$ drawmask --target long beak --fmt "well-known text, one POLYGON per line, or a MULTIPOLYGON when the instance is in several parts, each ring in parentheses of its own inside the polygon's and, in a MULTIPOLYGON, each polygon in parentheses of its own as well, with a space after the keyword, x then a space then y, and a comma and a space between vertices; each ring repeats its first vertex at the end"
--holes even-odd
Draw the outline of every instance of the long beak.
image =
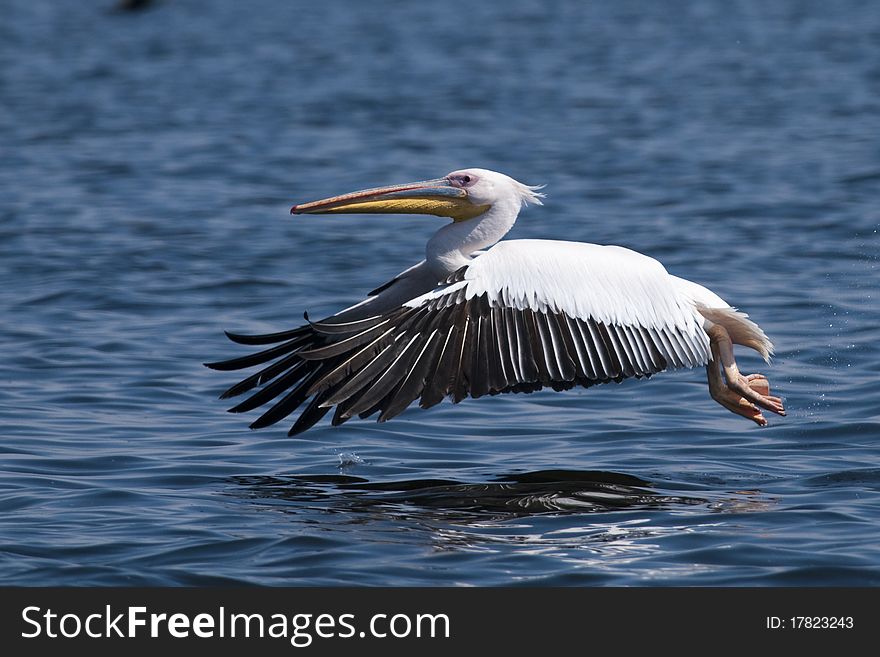
POLYGON ((358 191, 317 201, 295 205, 290 210, 291 214, 334 214, 357 213, 386 214, 427 214, 452 218, 456 221, 462 221, 478 216, 487 210, 489 206, 483 205, 476 205, 469 200, 466 191, 453 185, 445 178, 431 180, 358 191))

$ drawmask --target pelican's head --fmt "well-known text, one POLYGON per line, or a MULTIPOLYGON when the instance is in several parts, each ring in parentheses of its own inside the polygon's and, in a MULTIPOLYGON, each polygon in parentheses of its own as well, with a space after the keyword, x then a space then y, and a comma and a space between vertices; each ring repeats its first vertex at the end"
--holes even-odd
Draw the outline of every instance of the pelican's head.
POLYGON ((426 214, 449 217, 457 222, 471 219, 483 214, 496 204, 512 205, 517 212, 520 207, 530 203, 541 204, 542 194, 537 191, 540 187, 528 186, 500 173, 484 169, 475 168, 454 171, 441 178, 424 181, 364 190, 293 206, 290 214, 332 214, 355 213, 398 214, 426 214))

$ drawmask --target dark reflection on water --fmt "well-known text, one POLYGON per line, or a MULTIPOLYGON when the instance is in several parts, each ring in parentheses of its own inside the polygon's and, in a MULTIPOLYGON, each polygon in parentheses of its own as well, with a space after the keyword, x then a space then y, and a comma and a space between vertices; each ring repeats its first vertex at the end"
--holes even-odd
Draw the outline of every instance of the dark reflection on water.
POLYGON ((649 482, 630 475, 598 471, 545 470, 520 474, 500 475, 496 481, 484 483, 466 483, 457 481, 424 479, 383 482, 371 482, 366 479, 344 475, 270 477, 254 476, 233 478, 235 482, 244 487, 249 497, 260 499, 277 499, 295 503, 326 503, 330 508, 374 511, 376 507, 406 506, 437 511, 466 512, 477 514, 507 514, 512 517, 540 513, 587 513, 626 509, 667 508, 676 505, 690 505, 707 503, 705 499, 658 493, 651 490, 649 482))

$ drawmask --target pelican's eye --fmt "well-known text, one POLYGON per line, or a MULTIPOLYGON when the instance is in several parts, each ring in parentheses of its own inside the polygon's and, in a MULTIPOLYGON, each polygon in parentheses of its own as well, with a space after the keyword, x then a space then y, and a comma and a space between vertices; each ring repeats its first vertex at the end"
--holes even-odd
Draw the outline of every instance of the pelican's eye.
POLYGON ((464 188, 471 186, 477 182, 477 175, 461 173, 459 174, 455 174, 448 176, 448 180, 456 186, 464 188))

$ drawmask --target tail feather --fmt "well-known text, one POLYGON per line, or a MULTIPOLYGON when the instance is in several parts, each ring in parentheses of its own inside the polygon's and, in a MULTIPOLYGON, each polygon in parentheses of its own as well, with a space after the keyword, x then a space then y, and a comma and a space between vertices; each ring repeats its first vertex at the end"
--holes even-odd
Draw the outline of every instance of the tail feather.
POLYGON ((768 364, 774 352, 774 346, 764 331, 743 312, 731 307, 713 308, 702 306, 697 306, 698 310, 703 317, 716 324, 723 326, 728 332, 733 343, 749 347, 758 352, 768 364))

